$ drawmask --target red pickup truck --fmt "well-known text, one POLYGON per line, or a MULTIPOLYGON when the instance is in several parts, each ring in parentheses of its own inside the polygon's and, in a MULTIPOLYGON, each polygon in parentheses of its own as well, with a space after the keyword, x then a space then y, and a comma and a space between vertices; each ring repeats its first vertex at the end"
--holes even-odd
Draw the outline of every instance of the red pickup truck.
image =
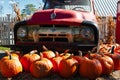
POLYGON ((61 52, 67 49, 70 49, 70 52, 76 52, 79 50, 86 51, 90 50, 94 47, 98 45, 99 39, 99 31, 95 15, 94 14, 94 7, 93 0, 43 0, 44 2, 43 10, 39 10, 34 13, 30 19, 22 21, 16 23, 14 27, 15 46, 16 49, 20 49, 22 51, 28 51, 32 49, 36 49, 41 50, 43 45, 44 45, 49 49, 55 51, 61 51, 61 52))

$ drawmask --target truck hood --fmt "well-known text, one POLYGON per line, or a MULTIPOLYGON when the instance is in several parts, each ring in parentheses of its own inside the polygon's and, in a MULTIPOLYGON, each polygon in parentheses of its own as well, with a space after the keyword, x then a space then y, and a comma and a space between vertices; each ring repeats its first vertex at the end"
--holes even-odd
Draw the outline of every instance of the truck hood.
POLYGON ((28 20, 27 21, 28 26, 30 23, 30 25, 34 25, 39 24, 37 25, 46 24, 57 24, 61 25, 59 24, 63 25, 61 24, 72 25, 80 25, 80 22, 81 24, 84 20, 88 20, 91 21, 96 22, 96 20, 94 14, 93 14, 89 12, 85 12, 81 11, 83 12, 70 10, 60 9, 48 9, 46 10, 40 10, 34 13, 30 19, 28 20))

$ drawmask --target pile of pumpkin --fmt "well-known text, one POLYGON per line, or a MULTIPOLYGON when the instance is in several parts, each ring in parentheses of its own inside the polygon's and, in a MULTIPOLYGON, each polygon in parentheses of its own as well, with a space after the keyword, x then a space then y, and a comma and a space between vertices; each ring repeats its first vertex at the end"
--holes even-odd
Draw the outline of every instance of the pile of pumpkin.
POLYGON ((57 74, 64 78, 69 78, 77 74, 79 74, 80 77, 91 79, 95 79, 100 76, 104 74, 109 74, 114 70, 120 70, 120 45, 116 44, 112 45, 113 44, 102 44, 104 45, 100 45, 99 50, 96 52, 89 51, 85 56, 82 56, 82 52, 80 50, 79 53, 80 53, 79 55, 75 55, 71 53, 69 53, 69 50, 64 50, 66 51, 62 53, 54 52, 50 50, 48 50, 44 45, 43 47, 45 51, 41 52, 38 55, 37 50, 34 50, 29 53, 27 53, 23 55, 19 54, 21 53, 17 51, 13 53, 11 53, 8 51, 6 51, 7 55, 8 56, 4 56, 0 61, 0 73, 5 77, 13 77, 24 71, 26 72, 30 72, 31 75, 36 78, 41 78, 46 77, 53 74, 57 74))

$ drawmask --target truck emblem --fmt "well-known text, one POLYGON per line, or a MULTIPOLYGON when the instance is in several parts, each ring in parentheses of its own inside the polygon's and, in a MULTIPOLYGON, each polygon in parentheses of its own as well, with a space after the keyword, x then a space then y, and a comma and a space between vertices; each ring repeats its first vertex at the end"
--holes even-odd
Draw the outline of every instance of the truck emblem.
POLYGON ((55 19, 56 15, 56 13, 54 11, 51 15, 51 19, 55 19))

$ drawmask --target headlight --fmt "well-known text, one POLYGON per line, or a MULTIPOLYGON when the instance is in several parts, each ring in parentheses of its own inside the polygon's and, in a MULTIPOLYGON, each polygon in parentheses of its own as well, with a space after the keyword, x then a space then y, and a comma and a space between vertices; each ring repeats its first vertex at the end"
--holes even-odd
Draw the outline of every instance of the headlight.
POLYGON ((17 37, 20 38, 25 38, 27 35, 27 29, 23 27, 20 27, 17 31, 17 37))
POLYGON ((74 30, 75 35, 74 33, 74 41, 77 42, 78 42, 82 44, 87 43, 93 43, 94 41, 94 31, 91 27, 85 26, 81 26, 77 28, 74 30))
POLYGON ((87 27, 84 27, 80 29, 80 32, 81 38, 85 39, 90 40, 92 41, 94 37, 93 30, 91 28, 87 27))

